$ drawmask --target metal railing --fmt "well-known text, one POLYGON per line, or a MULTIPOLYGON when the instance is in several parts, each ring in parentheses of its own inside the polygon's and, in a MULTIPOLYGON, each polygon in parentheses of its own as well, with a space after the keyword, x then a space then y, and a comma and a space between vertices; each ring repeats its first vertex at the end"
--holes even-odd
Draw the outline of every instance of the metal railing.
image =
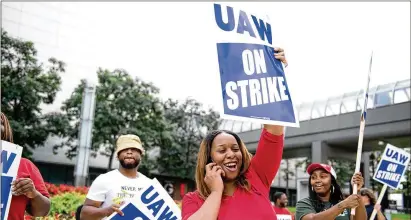
MULTIPOLYGON (((325 100, 320 100, 308 103, 301 104, 296 107, 298 115, 299 121, 304 121, 329 116, 342 114, 361 110, 363 103, 363 90, 346 93, 340 96, 331 97, 325 100)), ((377 86, 369 89, 369 95, 367 109, 371 109, 383 106, 391 105, 410 101, 410 79, 399 81, 392 83, 377 86)), ((262 124, 248 122, 228 120, 223 120, 220 126, 220 129, 230 130, 234 132, 242 132, 254 130, 262 128, 262 124)))

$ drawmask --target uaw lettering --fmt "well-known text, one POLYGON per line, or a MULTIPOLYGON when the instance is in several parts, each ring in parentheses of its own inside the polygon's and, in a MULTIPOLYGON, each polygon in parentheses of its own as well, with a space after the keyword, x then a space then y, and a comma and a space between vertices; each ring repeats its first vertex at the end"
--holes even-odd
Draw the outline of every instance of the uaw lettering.
MULTIPOLYGON (((238 17, 234 17, 234 8, 229 6, 223 7, 219 4, 214 4, 214 8, 215 18, 217 24, 220 29, 228 32, 235 31, 239 34, 243 34, 246 32, 251 36, 249 37, 257 38, 257 37, 254 31, 248 15, 245 11, 239 10, 238 17), (225 11, 227 18, 227 22, 223 21, 223 11, 225 11)), ((251 15, 252 20, 253 24, 256 28, 258 36, 261 40, 266 41, 271 45, 272 43, 272 39, 271 24, 267 23, 253 15, 251 15)))
POLYGON ((280 61, 274 58, 274 48, 268 45, 272 45, 272 38, 271 25, 253 15, 249 15, 240 9, 237 14, 233 7, 226 6, 224 7, 219 4, 214 4, 215 21, 220 31, 229 33, 233 32, 239 36, 244 35, 248 36, 251 40, 259 39, 262 44, 258 44, 246 42, 225 42, 217 43, 217 50, 219 66, 223 105, 223 117, 237 119, 298 127, 299 123, 295 116, 294 108, 284 72, 283 67, 280 61))
POLYGON ((114 212, 108 219, 130 219, 153 220, 181 220, 181 212, 179 208, 168 194, 166 190, 162 186, 155 178, 153 184, 146 188, 140 191, 135 195, 135 199, 123 205, 121 208, 124 214, 124 217, 114 212))
POLYGON ((389 186, 390 187, 396 189, 400 186, 401 180, 404 174, 410 160, 410 154, 403 150, 399 148, 393 146, 388 144, 384 151, 380 161, 377 169, 373 178, 378 181, 389 186))
POLYGON ((1 141, 2 150, 1 151, 1 163, 2 167, 1 182, 1 220, 7 219, 9 211, 11 198, 12 197, 11 192, 11 184, 13 180, 15 180, 20 162, 22 151, 22 147, 5 141, 1 141))

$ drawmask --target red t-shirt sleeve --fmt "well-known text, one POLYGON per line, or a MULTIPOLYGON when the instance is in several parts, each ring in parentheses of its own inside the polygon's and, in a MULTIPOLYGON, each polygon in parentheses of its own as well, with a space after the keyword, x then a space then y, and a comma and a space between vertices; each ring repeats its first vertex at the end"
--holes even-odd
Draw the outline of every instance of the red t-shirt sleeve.
POLYGON ((199 210, 200 206, 198 202, 200 199, 196 192, 189 192, 191 193, 187 193, 183 198, 182 205, 182 220, 186 220, 198 210, 199 210))
POLYGON ((270 187, 273 180, 279 168, 281 162, 283 151, 284 144, 284 140, 283 135, 274 135, 270 133, 264 128, 261 134, 256 153, 252 159, 251 166, 254 171, 259 177, 264 185, 268 188, 270 187))
POLYGON ((47 190, 43 179, 41 174, 39 170, 31 161, 24 158, 22 158, 20 162, 20 166, 25 166, 25 171, 28 172, 28 176, 22 173, 22 176, 18 176, 21 178, 29 178, 32 180, 35 187, 37 191, 48 198, 50 197, 50 196, 47 190))

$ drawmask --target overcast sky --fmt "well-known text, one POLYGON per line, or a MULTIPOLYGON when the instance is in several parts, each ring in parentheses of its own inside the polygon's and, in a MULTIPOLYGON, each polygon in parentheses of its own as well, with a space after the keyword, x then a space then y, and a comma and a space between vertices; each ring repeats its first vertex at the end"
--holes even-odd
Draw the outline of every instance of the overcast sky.
MULTIPOLYGON (((219 103, 216 77, 218 74, 215 41, 212 30, 215 25, 212 3, 66 3, 15 3, 7 2, 3 7, 3 26, 11 33, 35 41, 41 58, 55 56, 68 63, 67 73, 64 77, 62 91, 58 97, 57 103, 48 109, 53 110, 59 108, 61 102, 68 97, 81 78, 86 77, 93 81, 96 80, 95 72, 98 66, 109 68, 124 68, 133 75, 152 82, 159 87, 163 98, 185 99, 188 95, 207 105, 216 107, 219 103)), ((330 3, 301 2, 279 3, 248 3, 235 4, 245 10, 268 13, 273 30, 273 44, 284 48, 289 62, 286 75, 295 103, 308 102, 362 89, 365 85, 370 53, 374 51, 371 86, 410 78, 410 3, 386 2, 376 2, 358 3, 348 2, 340 3, 336 2, 330 3)))

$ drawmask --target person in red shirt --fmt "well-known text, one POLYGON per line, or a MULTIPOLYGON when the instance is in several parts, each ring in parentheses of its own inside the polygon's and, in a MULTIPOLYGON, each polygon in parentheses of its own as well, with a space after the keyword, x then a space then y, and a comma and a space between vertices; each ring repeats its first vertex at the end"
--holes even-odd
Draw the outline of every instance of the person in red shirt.
MULTIPOLYGON (((25 212, 36 217, 45 216, 49 213, 50 207, 49 193, 46 188, 42 177, 37 167, 30 161, 24 158, 21 158, 16 179, 12 184, 12 197, 8 217, 9 220, 23 220, 25 212)), ((13 136, 11 127, 6 116, 1 112, 1 140, 7 141, 13 143, 13 136)))
POLYGON ((200 146, 197 162, 196 173, 196 177, 197 191, 186 194, 183 199, 182 206, 182 220, 215 220, 250 219, 257 220, 276 219, 276 215, 269 199, 269 190, 273 179, 278 170, 281 161, 283 149, 283 126, 265 125, 258 144, 257 152, 254 157, 250 155, 240 138, 235 133, 228 131, 215 131, 206 136, 200 146))
POLYGON ((286 194, 282 192, 276 192, 274 195, 274 205, 273 207, 275 212, 277 216, 277 220, 294 220, 294 216, 286 207, 288 203, 288 199, 286 194))
MULTIPOLYGON (((182 206, 182 220, 223 220, 244 219, 261 220, 276 219, 276 215, 269 199, 269 192, 271 184, 279 168, 283 153, 284 135, 284 127, 275 125, 264 125, 260 138, 256 154, 252 157, 238 135, 230 131, 212 131, 206 136, 200 145, 197 161, 195 178, 197 190, 186 194, 183 199, 182 206)), ((275 58, 279 59, 284 63, 286 63, 284 52, 281 48, 276 48, 275 58)))

